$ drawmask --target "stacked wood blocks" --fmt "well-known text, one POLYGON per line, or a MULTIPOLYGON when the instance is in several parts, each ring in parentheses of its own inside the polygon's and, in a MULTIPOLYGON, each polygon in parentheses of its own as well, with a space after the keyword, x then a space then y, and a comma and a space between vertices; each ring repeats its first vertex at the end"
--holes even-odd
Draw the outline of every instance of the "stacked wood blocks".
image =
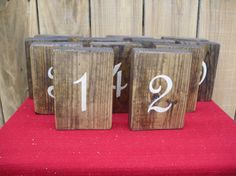
POLYGON ((220 46, 218 43, 213 42, 203 39, 177 38, 175 37, 162 37, 162 39, 157 39, 149 37, 121 36, 110 35, 105 38, 97 38, 85 37, 74 35, 57 36, 51 35, 38 35, 33 38, 26 39, 25 44, 29 91, 29 96, 34 99, 35 112, 39 114, 56 114, 56 129, 110 129, 112 126, 112 113, 129 113, 129 125, 132 130, 171 129, 184 128, 184 118, 186 112, 195 112, 197 101, 207 101, 211 100, 220 46))

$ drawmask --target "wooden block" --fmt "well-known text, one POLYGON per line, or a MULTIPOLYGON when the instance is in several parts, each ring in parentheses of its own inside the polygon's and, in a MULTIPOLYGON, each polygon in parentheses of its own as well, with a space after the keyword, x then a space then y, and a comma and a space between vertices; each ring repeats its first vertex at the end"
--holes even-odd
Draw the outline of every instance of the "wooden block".
POLYGON ((29 97, 32 98, 33 98, 32 80, 31 71, 31 62, 30 51, 30 47, 33 42, 64 42, 68 41, 68 38, 66 37, 43 37, 39 38, 26 38, 25 41, 25 51, 26 59, 27 75, 28 87, 29 97))
POLYGON ((74 42, 82 42, 84 47, 90 47, 90 43, 93 42, 121 42, 124 40, 120 38, 112 38, 96 37, 75 37, 71 40, 74 42))
POLYGON ((194 38, 180 37, 166 36, 162 36, 161 39, 168 40, 173 40, 183 42, 195 42, 193 43, 198 42, 208 42, 208 40, 206 39, 198 38, 194 38))
POLYGON ((164 129, 182 128, 184 125, 184 117, 186 110, 186 106, 188 94, 190 78, 190 71, 192 59, 192 54, 189 52, 184 50, 162 49, 134 49, 132 58, 131 59, 131 67, 130 90, 130 102, 129 125, 132 130, 164 129))
POLYGON ((31 60, 31 67, 33 88, 33 92, 34 104, 35 112, 41 114, 54 114, 54 101, 53 88, 54 90, 53 81, 53 77, 52 56, 52 50, 57 47, 82 47, 81 43, 60 42, 54 43, 56 42, 36 42, 31 45, 31 54, 30 52, 31 60))
POLYGON ((191 112, 195 111, 196 107, 200 79, 202 67, 202 62, 205 55, 205 51, 203 46, 193 45, 179 44, 175 44, 155 43, 157 49, 158 48, 171 48, 181 50, 183 49, 192 52, 192 57, 191 72, 191 76, 190 80, 188 97, 187 104, 187 112, 191 112))
POLYGON ((114 54, 112 48, 82 48, 80 49, 60 49, 54 50, 53 65, 54 69, 55 103, 56 125, 56 129, 110 129, 112 125, 112 93, 113 79, 112 72, 113 74, 114 54))
POLYGON ((171 40, 184 44, 195 44, 204 47, 205 52, 205 56, 202 63, 202 72, 201 79, 199 84, 198 99, 200 101, 210 101, 212 98, 216 73, 219 55, 220 48, 220 44, 218 43, 209 41, 205 39, 187 38, 165 37, 161 37, 165 40, 171 40))
POLYGON ((138 43, 126 42, 92 42, 90 47, 110 47, 113 49, 114 53, 114 60, 113 77, 114 75, 113 83, 114 81, 113 90, 113 112, 116 113, 128 113, 129 107, 128 108, 129 102, 129 92, 130 72, 130 57, 131 51, 133 48, 137 48, 142 47, 142 45, 138 43))

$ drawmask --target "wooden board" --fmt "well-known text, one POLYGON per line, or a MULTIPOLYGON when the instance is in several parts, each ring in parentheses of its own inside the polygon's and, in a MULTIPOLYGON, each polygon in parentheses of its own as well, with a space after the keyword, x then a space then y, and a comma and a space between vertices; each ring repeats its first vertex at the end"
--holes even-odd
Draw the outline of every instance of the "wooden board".
POLYGON ((112 48, 114 52, 114 56, 113 81, 113 112, 116 113, 128 113, 129 107, 128 108, 129 102, 129 96, 130 68, 130 58, 131 52, 133 48, 138 48, 142 47, 142 45, 138 43, 126 42, 92 42, 90 47, 110 47, 112 48))
POLYGON ((49 0, 51 1, 45 0, 39 0, 38 3, 39 21, 40 33, 45 34, 77 34, 85 36, 89 36, 90 34, 89 19, 89 1, 87 0, 49 0))
POLYGON ((58 47, 65 47, 63 48, 72 47, 82 47, 82 43, 60 42, 54 43, 56 42, 36 42, 31 45, 30 53, 31 59, 31 66, 33 89, 34 108, 36 113, 43 114, 54 114, 54 102, 53 87, 54 89, 53 82, 53 77, 52 56, 52 50, 58 47))
POLYGON ((71 50, 61 49, 55 50, 54 58, 53 58, 55 95, 56 129, 110 129, 112 124, 112 94, 113 78, 112 74, 113 72, 114 56, 112 48, 82 48, 80 49, 75 49, 71 50))
POLYGON ((192 56, 191 52, 177 50, 153 49, 134 49, 133 57, 131 59, 130 103, 129 124, 130 128, 134 130, 163 129, 183 128, 184 124, 184 117, 186 110, 186 105, 187 101, 190 77, 190 72, 192 56))
POLYGON ((176 42, 176 43, 187 44, 192 44, 196 45, 203 46, 205 51, 205 56, 202 65, 202 71, 201 80, 199 85, 198 98, 199 101, 208 101, 212 100, 213 91, 216 73, 218 61, 220 47, 219 43, 209 41, 205 39, 191 38, 170 37, 162 37, 163 40, 172 40, 176 42))
POLYGON ((236 0, 229 0, 225 1, 219 0, 205 0, 200 2, 200 9, 199 32, 198 37, 205 38, 218 42, 221 46, 218 64, 213 95, 213 100, 222 108, 233 118, 234 116, 236 104, 236 61, 235 57, 236 51, 236 43, 235 45, 236 37, 235 29, 236 27, 236 0))
POLYGON ((141 0, 117 0, 113 1, 109 0, 91 0, 91 32, 92 36, 101 37, 103 37, 110 34, 111 35, 142 35, 142 25, 143 1, 141 0))
POLYGON ((204 46, 192 45, 181 44, 159 43, 155 43, 157 49, 158 48, 168 48, 182 50, 187 50, 191 52, 192 52, 192 60, 190 78, 190 82, 189 87, 187 105, 187 109, 186 107, 187 112, 192 112, 196 110, 196 106, 198 95, 199 85, 202 68, 202 61, 206 54, 205 51, 204 46))
POLYGON ((145 0, 145 11, 144 18, 145 16, 144 25, 144 35, 151 36, 160 37, 164 35, 169 36, 193 37, 197 36, 196 35, 197 20, 198 8, 198 0, 145 0))
POLYGON ((8 118, 15 112, 28 95, 27 87, 26 67, 24 47, 24 39, 30 35, 35 35, 36 33, 37 26, 33 27, 35 23, 32 13, 36 12, 35 0, 28 1, 20 0, 16 0, 12 1, 7 1, 7 4, 1 9, 0 14, 0 64, 0 94, 2 105, 4 117, 7 122, 8 118))

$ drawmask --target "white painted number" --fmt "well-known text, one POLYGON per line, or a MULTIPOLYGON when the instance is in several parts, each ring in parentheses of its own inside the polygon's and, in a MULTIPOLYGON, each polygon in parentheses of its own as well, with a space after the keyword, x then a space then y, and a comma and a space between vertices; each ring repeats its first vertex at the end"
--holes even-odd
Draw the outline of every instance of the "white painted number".
MULTIPOLYGON (((55 98, 55 97, 52 93, 52 92, 54 88, 54 86, 49 86, 47 90, 48 94, 50 97, 55 98)), ((52 75, 53 67, 50 67, 48 70, 48 77, 51 79, 53 79, 53 73, 52 75)))
POLYGON ((115 76, 117 72, 117 79, 116 86, 113 85, 113 89, 116 89, 116 96, 117 98, 121 96, 121 91, 126 88, 128 84, 127 83, 123 86, 121 85, 122 75, 122 71, 118 71, 121 65, 121 63, 120 63, 116 65, 115 65, 113 69, 113 76, 115 76))
POLYGON ((161 95, 149 105, 148 110, 149 113, 152 109, 153 110, 157 112, 161 112, 160 113, 168 111, 172 105, 172 103, 169 104, 168 107, 164 108, 156 106, 154 106, 155 103, 168 94, 171 90, 173 86, 173 84, 171 78, 165 75, 159 75, 155 77, 150 81, 149 85, 149 89, 151 93, 156 94, 160 93, 160 92, 162 88, 160 85, 158 89, 154 89, 153 86, 153 82, 157 79, 161 78, 165 80, 167 84, 167 87, 164 93, 161 95))
POLYGON ((207 74, 207 67, 205 62, 203 60, 202 63, 202 77, 199 83, 200 86, 205 79, 207 74))
POLYGON ((86 99, 87 95, 86 96, 87 92, 87 73, 85 72, 83 76, 79 79, 78 80, 73 82, 75 84, 79 84, 81 81, 81 98, 82 96, 81 100, 82 98, 81 103, 82 101, 81 105, 81 108, 82 112, 87 110, 86 101, 87 97, 86 99))

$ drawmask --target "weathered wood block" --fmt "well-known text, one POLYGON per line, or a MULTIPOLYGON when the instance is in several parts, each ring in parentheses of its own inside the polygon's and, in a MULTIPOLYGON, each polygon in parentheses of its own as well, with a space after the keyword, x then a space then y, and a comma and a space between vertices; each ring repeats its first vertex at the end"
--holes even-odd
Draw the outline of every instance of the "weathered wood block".
POLYGON ((172 40, 180 43, 191 44, 196 44, 204 47, 205 53, 206 53, 202 64, 202 72, 201 79, 199 84, 198 99, 200 101, 210 101, 212 98, 213 91, 216 73, 219 55, 220 48, 220 44, 218 43, 209 41, 205 39, 191 38, 186 38, 166 37, 161 37, 165 40, 172 40))
POLYGON ((53 81, 53 77, 52 56, 52 51, 54 48, 61 47, 82 47, 82 43, 60 42, 36 42, 31 45, 31 54, 30 52, 31 60, 32 84, 33 84, 33 95, 35 112, 41 114, 54 114, 54 101, 53 88, 54 90, 53 81))
POLYGON ((187 107, 187 112, 191 112, 195 111, 196 107, 200 79, 202 67, 202 62, 205 55, 205 51, 203 46, 194 45, 184 44, 159 43, 155 43, 156 48, 167 48, 179 50, 187 50, 191 52, 192 52, 192 60, 190 77, 190 81, 188 94, 187 107))
POLYGON ((56 129, 110 129, 112 125, 112 98, 114 54, 112 48, 82 48, 80 49, 55 49, 53 58, 54 76, 55 109, 56 119, 56 129))
POLYGON ((90 46, 93 47, 110 47, 113 49, 114 53, 114 59, 113 78, 114 76, 113 83, 113 112, 116 113, 128 113, 129 107, 129 92, 130 72, 130 58, 131 52, 133 48, 140 48, 143 46, 142 45, 138 43, 126 42, 91 42, 90 46))
POLYGON ((190 78, 192 58, 192 53, 184 50, 162 49, 134 49, 132 58, 131 59, 131 67, 130 90, 130 102, 129 121, 129 125, 132 130, 164 129, 182 128, 184 125, 184 117, 186 110, 190 78))
POLYGON ((26 61, 27 73, 28 87, 29 97, 32 98, 33 98, 32 80, 31 71, 31 66, 30 51, 30 47, 33 42, 64 42, 68 41, 68 37, 40 37, 38 38, 29 38, 25 39, 25 47, 26 61))

